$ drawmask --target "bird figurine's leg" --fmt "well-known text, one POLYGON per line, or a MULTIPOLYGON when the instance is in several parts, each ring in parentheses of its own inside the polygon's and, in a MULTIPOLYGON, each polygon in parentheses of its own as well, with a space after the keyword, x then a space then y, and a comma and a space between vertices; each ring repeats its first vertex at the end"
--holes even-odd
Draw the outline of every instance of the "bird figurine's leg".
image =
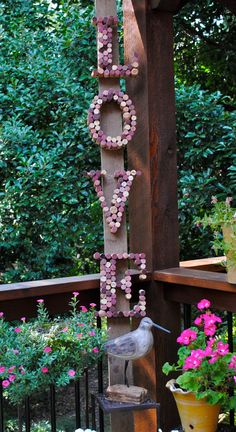
POLYGON ((124 382, 127 387, 129 387, 129 384, 127 376, 127 369, 129 362, 129 360, 125 360, 124 375, 124 382))

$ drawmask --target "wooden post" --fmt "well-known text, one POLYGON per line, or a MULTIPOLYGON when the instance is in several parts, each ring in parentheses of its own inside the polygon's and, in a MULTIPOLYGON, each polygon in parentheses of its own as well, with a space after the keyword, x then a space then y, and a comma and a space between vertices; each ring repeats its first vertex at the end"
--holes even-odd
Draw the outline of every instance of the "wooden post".
MULTIPOLYGON (((142 185, 133 189, 129 202, 130 226, 130 247, 134 250, 141 247, 148 255, 148 270, 178 266, 179 261, 178 252, 177 184, 176 168, 175 106, 173 62, 173 18, 171 14, 152 10, 145 0, 124 0, 124 30, 126 63, 134 50, 139 55, 140 74, 136 79, 127 81, 127 91, 134 100, 138 113, 138 131, 128 150, 130 166, 139 169, 144 173, 142 185)), ((177 424, 177 412, 171 397, 165 387, 166 378, 162 373, 162 364, 167 360, 171 362, 175 358, 177 349, 176 340, 179 331, 180 315, 179 304, 172 302, 165 302, 162 285, 151 282, 148 292, 147 313, 153 320, 170 329, 172 333, 168 335, 154 330, 155 342, 155 352, 135 363, 134 370, 135 384, 148 388, 161 404, 161 426, 165 431, 177 424)), ((150 430, 155 430, 155 424, 150 430)))
MULTIPOLYGON (((114 178, 114 171, 124 169, 124 150, 109 150, 101 149, 101 168, 107 172, 103 185, 103 189, 107 202, 111 202, 113 192, 116 187, 116 181, 114 178)), ((124 216, 121 226, 116 234, 112 234, 104 218, 104 253, 124 253, 128 251, 126 225, 124 216)), ((120 108, 114 103, 109 103, 104 106, 102 113, 102 120, 101 125, 104 132, 112 136, 120 135, 122 130, 122 118, 120 108)), ((132 431, 132 413, 115 413, 111 415, 112 432, 128 431, 132 431)), ((111 358, 109 364, 109 385, 124 383, 124 361, 115 358, 111 358)), ((108 324, 110 329, 109 336, 111 339, 130 331, 129 319, 125 318, 113 318, 108 320, 108 324)), ((96 0, 96 17, 117 16, 116 0, 96 0)), ((119 79, 103 78, 99 80, 99 92, 110 88, 115 89, 119 89, 119 79)), ((123 311, 129 310, 129 301, 125 299, 125 295, 117 293, 117 302, 116 306, 118 310, 123 311)), ((119 50, 116 32, 114 30, 113 37, 113 61, 119 65, 119 50)), ((120 262, 118 271, 121 275, 126 269, 126 263, 120 262)), ((128 374, 130 383, 132 383, 132 368, 130 364, 128 374)))

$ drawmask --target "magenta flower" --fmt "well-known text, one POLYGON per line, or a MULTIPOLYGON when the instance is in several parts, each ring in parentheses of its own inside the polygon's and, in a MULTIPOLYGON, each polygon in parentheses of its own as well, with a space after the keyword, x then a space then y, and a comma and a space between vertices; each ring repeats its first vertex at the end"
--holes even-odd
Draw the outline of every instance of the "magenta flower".
POLYGON ((52 348, 48 346, 46 347, 45 347, 43 351, 46 353, 50 353, 52 350, 52 348))
POLYGON ((37 303, 41 304, 44 303, 44 299, 39 299, 38 298, 37 303))
POLYGON ((3 318, 4 314, 3 312, 0 312, 0 318, 3 318))
POLYGON ((13 353, 16 355, 20 354, 19 353, 19 350, 17 349, 13 349, 13 353))
POLYGON ((12 366, 8 369, 8 373, 10 373, 10 374, 15 370, 16 366, 14 365, 12 366))
POLYGON ((225 344, 221 341, 220 340, 217 344, 217 353, 221 356, 223 356, 229 353, 229 345, 227 344, 225 344))
POLYGON ((96 304, 94 303, 90 303, 90 307, 93 308, 97 307, 96 306, 96 304))
POLYGON ((86 312, 89 310, 84 306, 80 306, 82 312, 86 312))
POLYGON ((196 331, 189 329, 185 329, 177 339, 177 342, 184 345, 188 345, 197 338, 197 334, 196 331))
POLYGON ((77 338, 81 338, 82 337, 82 333, 78 333, 77 335, 76 333, 77 338))
POLYGON ((3 380, 2 383, 2 387, 7 388, 10 384, 9 380, 3 380))
POLYGON ((46 367, 42 367, 41 370, 42 373, 48 373, 48 368, 46 367))
POLYGON ((89 336, 95 336, 95 331, 93 330, 89 332, 89 336))
POLYGON ((196 326, 201 326, 202 324, 202 314, 199 318, 198 316, 194 321, 194 324, 198 325, 196 326))
POLYGON ((233 355, 229 364, 229 368, 234 369, 236 370, 236 355, 234 355, 234 357, 233 355))
POLYGON ((19 333, 22 331, 20 327, 16 327, 14 330, 14 332, 19 333))
POLYGON ((15 380, 16 376, 16 375, 13 374, 9 376, 8 379, 11 383, 12 382, 15 380))
POLYGON ((210 326, 206 326, 204 329, 204 332, 206 336, 214 336, 214 335, 216 331, 216 327, 214 324, 210 326))
POLYGON ((68 375, 71 377, 74 377, 76 373, 75 370, 72 369, 68 371, 68 375))
POLYGON ((83 323, 78 323, 76 324, 80 327, 84 327, 85 324, 83 323))
POLYGON ((1 375, 3 372, 4 374, 5 368, 4 366, 0 366, 0 371, 1 375))
POLYGON ((76 291, 74 292, 73 293, 74 297, 77 297, 79 294, 80 293, 76 291))
POLYGON ((197 305, 198 309, 201 310, 209 308, 211 304, 209 300, 205 299, 202 299, 197 305))
POLYGON ((21 320, 24 324, 26 320, 26 317, 22 317, 21 320))
POLYGON ((99 348, 97 347, 95 347, 91 350, 95 353, 98 353, 99 352, 99 348))
POLYGON ((236 383, 236 376, 232 377, 234 378, 234 382, 236 383))
POLYGON ((186 358, 184 362, 183 369, 186 370, 193 369, 197 369, 201 364, 201 358, 198 357, 198 355, 195 355, 194 351, 192 351, 189 357, 186 358))
POLYGON ((64 327, 62 330, 62 332, 67 332, 68 331, 68 327, 64 327))

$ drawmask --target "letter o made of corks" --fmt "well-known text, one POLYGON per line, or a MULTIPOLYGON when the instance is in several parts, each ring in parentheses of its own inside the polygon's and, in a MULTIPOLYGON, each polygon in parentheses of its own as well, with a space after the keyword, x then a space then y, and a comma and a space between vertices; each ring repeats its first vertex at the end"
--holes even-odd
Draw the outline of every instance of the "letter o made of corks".
POLYGON ((137 118, 135 109, 133 103, 128 95, 119 90, 109 89, 110 90, 105 90, 101 93, 95 96, 90 106, 88 113, 88 125, 93 141, 97 143, 102 148, 112 150, 117 150, 127 145, 129 141, 131 141, 136 130, 137 118), (101 106, 112 101, 118 103, 120 107, 122 112, 123 124, 123 129, 121 135, 115 137, 106 135, 101 128, 101 106))

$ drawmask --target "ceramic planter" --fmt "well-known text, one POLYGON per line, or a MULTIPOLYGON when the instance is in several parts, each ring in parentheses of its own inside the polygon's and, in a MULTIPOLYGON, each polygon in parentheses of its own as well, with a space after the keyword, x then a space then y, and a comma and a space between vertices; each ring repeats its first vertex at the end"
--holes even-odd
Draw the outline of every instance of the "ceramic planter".
POLYGON ((181 389, 176 387, 176 380, 171 380, 167 382, 166 386, 172 393, 175 399, 181 421, 182 427, 185 432, 215 432, 217 428, 218 418, 220 409, 220 405, 211 405, 204 399, 197 400, 195 396, 192 392, 185 391, 181 389))
POLYGON ((227 263, 227 279, 229 283, 236 284, 236 262, 235 258, 236 250, 236 227, 233 227, 233 225, 224 225, 222 228, 224 240, 229 251, 226 253, 227 263))

